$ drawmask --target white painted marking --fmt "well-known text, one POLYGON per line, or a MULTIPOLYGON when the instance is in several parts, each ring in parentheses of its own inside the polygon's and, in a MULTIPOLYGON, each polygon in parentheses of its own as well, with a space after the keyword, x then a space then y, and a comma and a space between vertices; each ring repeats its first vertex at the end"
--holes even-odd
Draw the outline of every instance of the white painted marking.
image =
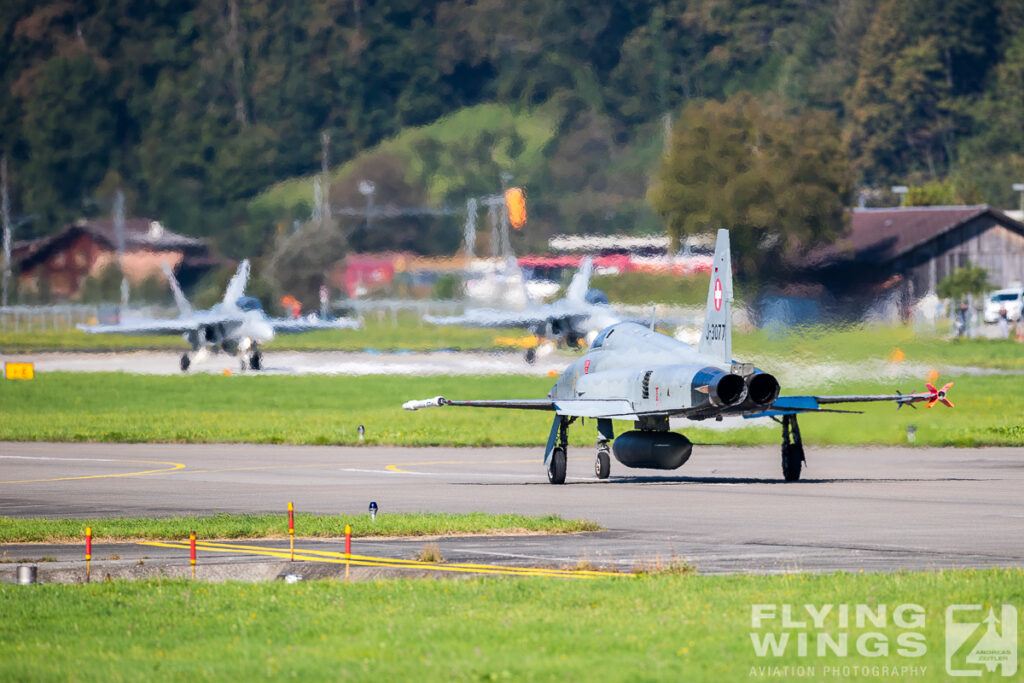
POLYGON ((38 456, 22 456, 0 455, 0 459, 40 460, 55 461, 62 461, 60 462, 73 461, 100 462, 121 462, 116 460, 110 459, 86 458, 69 458, 38 456))
POLYGON ((406 470, 397 471, 393 470, 379 470, 348 468, 339 468, 339 471, 382 474, 387 474, 391 475, 400 474, 405 474, 425 476, 435 476, 440 477, 452 475, 466 477, 500 477, 521 478, 525 475, 521 473, 502 473, 480 472, 426 472, 406 470))

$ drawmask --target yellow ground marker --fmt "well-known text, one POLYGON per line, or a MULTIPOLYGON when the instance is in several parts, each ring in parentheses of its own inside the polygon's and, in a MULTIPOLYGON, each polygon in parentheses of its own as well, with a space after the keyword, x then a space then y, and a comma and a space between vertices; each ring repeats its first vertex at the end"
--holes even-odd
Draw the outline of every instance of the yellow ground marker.
MULTIPOLYGON (((630 577, 634 575, 620 573, 585 570, 580 571, 525 567, 512 567, 464 563, 440 564, 409 560, 356 555, 346 558, 345 554, 331 551, 299 550, 296 557, 300 560, 340 564, 348 562, 357 566, 379 567, 401 569, 423 569, 442 572, 467 573, 520 576, 539 576, 553 578, 565 578, 630 577)), ((204 542, 198 545, 207 551, 214 552, 235 553, 242 552, 249 554, 288 559, 291 554, 286 550, 277 550, 247 545, 204 542)), ((139 545, 158 547, 188 549, 188 544, 179 542, 143 542, 139 545)))

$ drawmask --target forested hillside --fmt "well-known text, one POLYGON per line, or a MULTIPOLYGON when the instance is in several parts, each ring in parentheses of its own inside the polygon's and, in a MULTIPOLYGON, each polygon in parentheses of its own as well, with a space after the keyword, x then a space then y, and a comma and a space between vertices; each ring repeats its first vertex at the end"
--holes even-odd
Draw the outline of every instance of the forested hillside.
MULTIPOLYGON (((1011 183, 1024 180, 1024 0, 629 0, 528 0, 512 4, 499 0, 314 0, 304 3, 228 0, 205 2, 7 0, 0 5, 0 147, 9 157, 15 214, 37 216, 18 236, 48 233, 73 216, 106 211, 114 188, 125 187, 132 213, 159 217, 178 232, 212 236, 229 256, 269 247, 277 224, 305 207, 253 200, 274 183, 319 170, 321 131, 329 132, 332 165, 364 163, 353 174, 391 168, 400 188, 380 201, 458 204, 467 194, 497 190, 503 171, 531 193, 531 229, 544 233, 556 230, 656 230, 661 226, 645 202, 649 178, 656 172, 666 127, 691 100, 725 98, 744 89, 795 110, 818 109, 835 118, 857 188, 941 181, 954 199, 1014 206, 1011 183), (392 137, 392 153, 358 156, 392 137)), ((363 201, 356 192, 332 189, 332 201, 363 201)))

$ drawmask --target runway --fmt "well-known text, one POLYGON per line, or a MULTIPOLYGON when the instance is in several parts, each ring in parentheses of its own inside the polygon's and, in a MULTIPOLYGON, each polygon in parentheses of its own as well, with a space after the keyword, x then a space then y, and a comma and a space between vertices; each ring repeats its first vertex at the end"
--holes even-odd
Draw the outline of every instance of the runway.
MULTIPOLYGON (((269 349, 264 351, 262 375, 356 375, 377 374, 400 375, 463 375, 528 374, 545 376, 552 372, 559 373, 569 365, 573 358, 553 353, 542 355, 535 364, 527 364, 522 353, 496 351, 491 353, 455 351, 409 352, 290 351, 269 349)), ((0 360, 34 363, 37 373, 61 371, 74 372, 118 372, 159 375, 181 375, 180 360, 182 351, 77 352, 41 352, 13 355, 0 355, 0 360)), ((204 373, 241 372, 237 357, 221 353, 208 355, 190 368, 189 373, 204 373)))
MULTIPOLYGON (((608 531, 567 536, 459 537, 438 540, 443 556, 453 561, 561 566, 582 561, 626 570, 645 564, 684 558, 703 573, 822 571, 885 571, 955 567, 1024 566, 1024 449, 941 449, 863 448, 809 449, 802 482, 782 483, 777 448, 706 448, 697 450, 689 462, 674 472, 629 470, 614 461, 609 481, 594 479, 590 449, 572 449, 566 486, 548 485, 540 461, 540 448, 420 448, 212 445, 2 443, 0 447, 0 516, 70 517, 205 515, 220 512, 283 512, 291 500, 299 511, 319 513, 364 513, 373 499, 382 513, 426 511, 550 514, 596 521, 608 531)), ((359 553, 408 558, 424 540, 358 540, 359 553)), ((10 557, 63 553, 61 547, 3 547, 10 557)), ((338 548, 336 541, 304 542, 304 547, 338 548)))

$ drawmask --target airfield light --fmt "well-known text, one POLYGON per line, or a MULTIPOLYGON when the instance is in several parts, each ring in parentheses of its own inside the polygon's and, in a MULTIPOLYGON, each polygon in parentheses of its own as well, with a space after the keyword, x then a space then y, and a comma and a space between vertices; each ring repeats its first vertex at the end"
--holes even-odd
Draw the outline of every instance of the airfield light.
POLYGON ((894 186, 890 189, 893 193, 899 195, 900 199, 900 205, 901 207, 905 205, 906 197, 909 190, 909 186, 894 186))
POLYGON ((359 440, 362 441, 364 440, 365 428, 363 425, 359 425, 357 430, 358 432, 359 440))
POLYGON ((906 435, 907 433, 907 441, 910 443, 914 443, 916 439, 916 425, 911 424, 907 426, 906 435))
POLYGON ((517 230, 521 229, 527 223, 526 204, 526 199, 524 191, 520 188, 514 187, 507 190, 505 193, 506 204, 508 209, 509 221, 513 228, 517 230))
POLYGON ((370 502, 369 507, 369 512, 371 516, 371 521, 375 520, 376 515, 378 510, 378 506, 376 502, 370 502))

